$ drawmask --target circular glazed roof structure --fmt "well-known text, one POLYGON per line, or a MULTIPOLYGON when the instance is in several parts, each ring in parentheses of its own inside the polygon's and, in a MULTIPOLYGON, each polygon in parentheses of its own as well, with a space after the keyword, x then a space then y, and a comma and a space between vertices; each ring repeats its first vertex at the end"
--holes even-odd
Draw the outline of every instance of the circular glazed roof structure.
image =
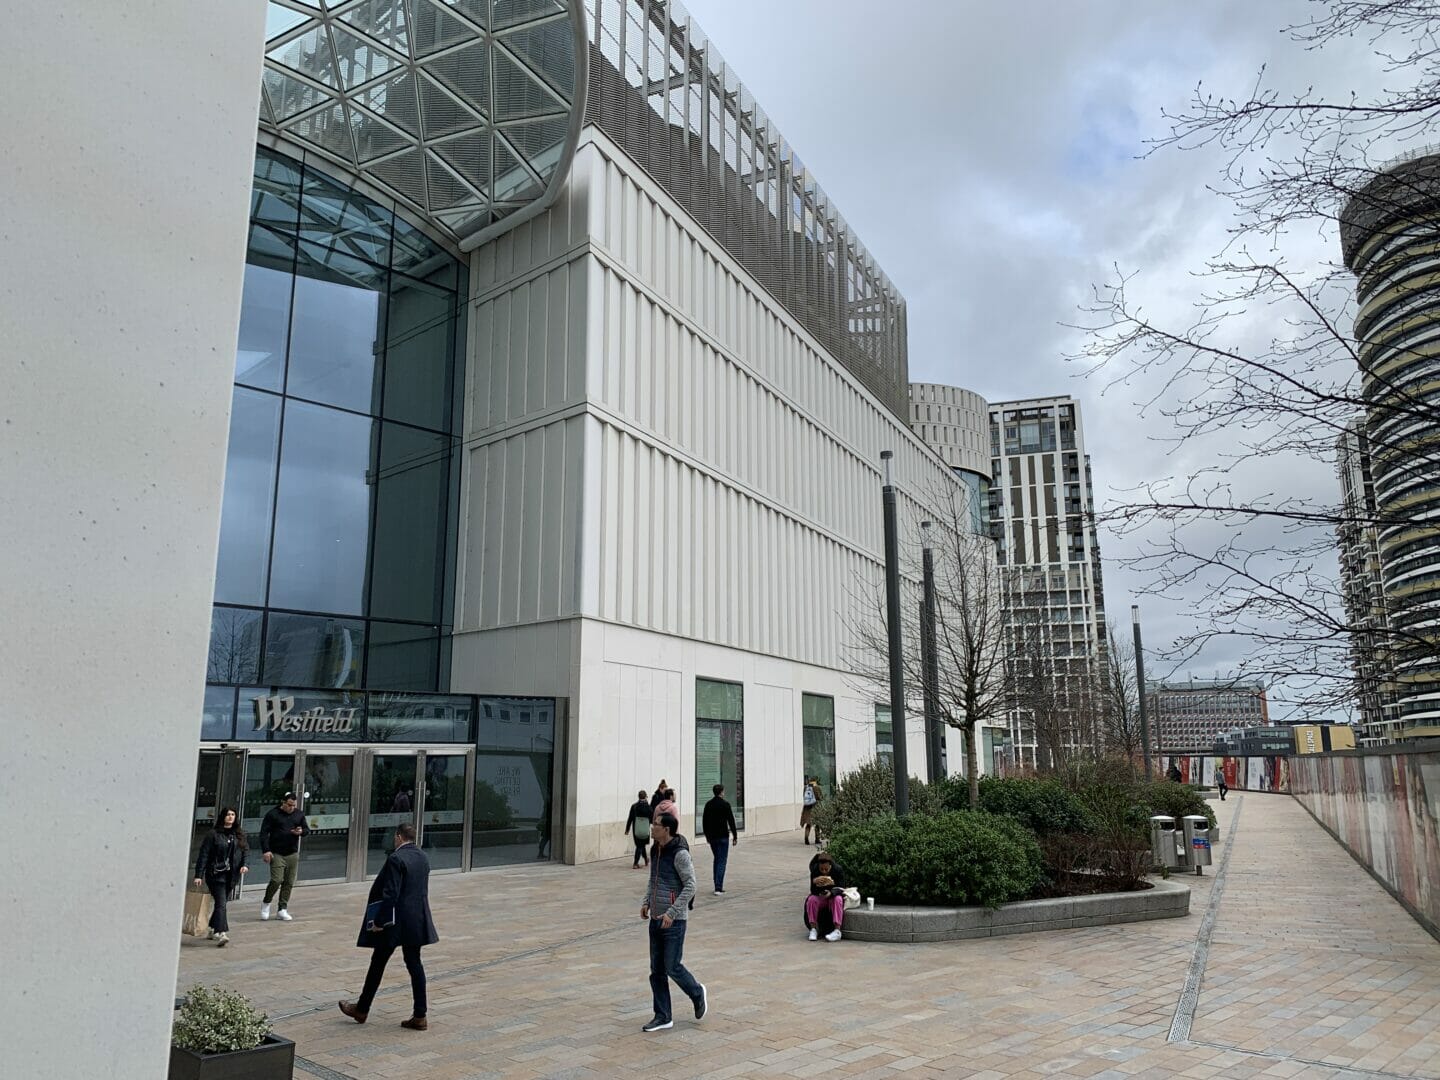
POLYGON ((573 156, 584 108, 586 57, 582 0, 269 0, 259 126, 338 163, 386 191, 466 249, 539 212, 555 198, 573 156))

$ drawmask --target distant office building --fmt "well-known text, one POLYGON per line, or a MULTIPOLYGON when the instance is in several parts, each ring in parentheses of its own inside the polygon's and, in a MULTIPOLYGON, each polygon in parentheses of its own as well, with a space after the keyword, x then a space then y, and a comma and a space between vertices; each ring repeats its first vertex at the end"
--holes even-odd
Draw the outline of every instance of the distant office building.
POLYGON ((1210 753, 1222 736, 1235 730, 1273 727, 1269 716, 1265 689, 1262 682, 1190 679, 1183 681, 1146 683, 1149 714, 1156 728, 1161 755, 1210 753))
POLYGON ((1309 754, 1356 749, 1355 729, 1346 725, 1324 724, 1297 724, 1292 727, 1296 754, 1309 754))
POLYGON ((1434 627, 1440 616, 1440 424, 1435 423, 1434 386, 1440 367, 1440 280, 1431 272, 1434 250, 1440 234, 1434 210, 1440 201, 1440 155, 1429 148, 1395 161, 1350 199, 1341 215, 1341 245, 1345 264, 1357 277, 1358 312, 1354 328, 1366 410, 1363 429, 1373 485, 1379 572, 1388 621, 1389 654, 1396 685, 1393 713, 1383 713, 1377 730, 1401 738, 1440 735, 1440 655, 1434 645, 1434 627))
MULTIPOLYGON (((963 486, 965 526, 976 535, 993 536, 990 520, 991 477, 992 459, 989 446, 989 405, 981 396, 970 390, 941 384, 911 383, 910 388, 911 427, 943 460, 963 486)), ((1004 758, 1009 730, 1008 724, 998 721, 993 724, 982 724, 977 752, 982 772, 993 775, 1004 758)), ((951 764, 964 759, 951 751, 947 756, 951 764)))
POLYGON ((1290 727, 1258 726, 1233 730, 1217 735, 1213 743, 1213 754, 1224 757, 1251 758, 1290 756, 1296 752, 1296 730, 1290 727))
POLYGON ((1106 630, 1100 555, 1094 527, 1090 458, 1085 450, 1079 403, 1068 395, 992 403, 989 416, 991 467, 989 516, 1006 582, 1012 661, 1017 667, 1016 701, 1009 718, 1017 762, 1043 765, 1057 762, 1067 753, 1097 743, 1105 666, 1106 630))
POLYGON ((1351 636, 1351 656, 1361 728, 1361 745, 1377 745, 1393 742, 1401 723, 1393 703, 1396 689, 1391 661, 1388 609, 1383 586, 1374 484, 1368 439, 1363 421, 1356 421, 1337 439, 1337 467, 1342 493, 1342 515, 1336 532, 1340 550, 1341 585, 1346 619, 1355 630, 1351 636))

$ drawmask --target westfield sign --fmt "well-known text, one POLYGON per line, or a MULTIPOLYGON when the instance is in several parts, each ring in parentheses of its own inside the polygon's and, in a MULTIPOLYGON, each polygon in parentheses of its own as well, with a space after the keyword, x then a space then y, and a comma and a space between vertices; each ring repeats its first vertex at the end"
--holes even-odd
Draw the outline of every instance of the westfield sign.
POLYGON ((354 718, 358 708, 336 708, 333 712, 317 707, 297 712, 292 712, 295 699, 291 697, 258 697, 253 700, 256 733, 262 731, 292 733, 351 733, 354 729, 354 718))

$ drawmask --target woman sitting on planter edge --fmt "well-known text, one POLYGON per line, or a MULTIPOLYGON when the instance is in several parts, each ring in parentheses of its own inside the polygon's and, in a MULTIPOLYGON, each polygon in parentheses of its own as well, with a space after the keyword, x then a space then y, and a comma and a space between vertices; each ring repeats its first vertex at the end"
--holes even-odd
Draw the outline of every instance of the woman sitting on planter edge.
POLYGON ((823 931, 826 940, 831 942, 840 941, 844 907, 844 873, 827 852, 821 851, 812 858, 809 865, 810 881, 810 894, 805 901, 805 922, 809 930, 808 939, 814 942, 823 931))
POLYGON ((197 858, 194 881, 196 885, 208 887, 214 902, 208 938, 216 940, 217 946, 224 947, 228 942, 227 901, 232 894, 237 896, 244 876, 248 871, 246 864, 248 845, 245 832, 240 825, 236 808, 223 807, 214 827, 202 842, 197 858))

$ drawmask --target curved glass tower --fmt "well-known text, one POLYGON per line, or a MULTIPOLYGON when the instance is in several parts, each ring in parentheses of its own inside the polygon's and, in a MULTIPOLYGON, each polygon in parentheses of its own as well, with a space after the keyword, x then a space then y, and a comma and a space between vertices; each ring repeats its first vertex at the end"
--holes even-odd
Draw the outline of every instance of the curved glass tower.
POLYGON ((1346 265, 1357 277, 1358 314, 1355 325, 1366 410, 1364 429, 1373 484, 1382 590, 1392 632, 1394 716, 1403 724, 1402 737, 1440 732, 1440 491, 1440 271, 1440 152, 1426 150, 1395 162, 1350 199, 1341 217, 1341 242, 1346 265))

